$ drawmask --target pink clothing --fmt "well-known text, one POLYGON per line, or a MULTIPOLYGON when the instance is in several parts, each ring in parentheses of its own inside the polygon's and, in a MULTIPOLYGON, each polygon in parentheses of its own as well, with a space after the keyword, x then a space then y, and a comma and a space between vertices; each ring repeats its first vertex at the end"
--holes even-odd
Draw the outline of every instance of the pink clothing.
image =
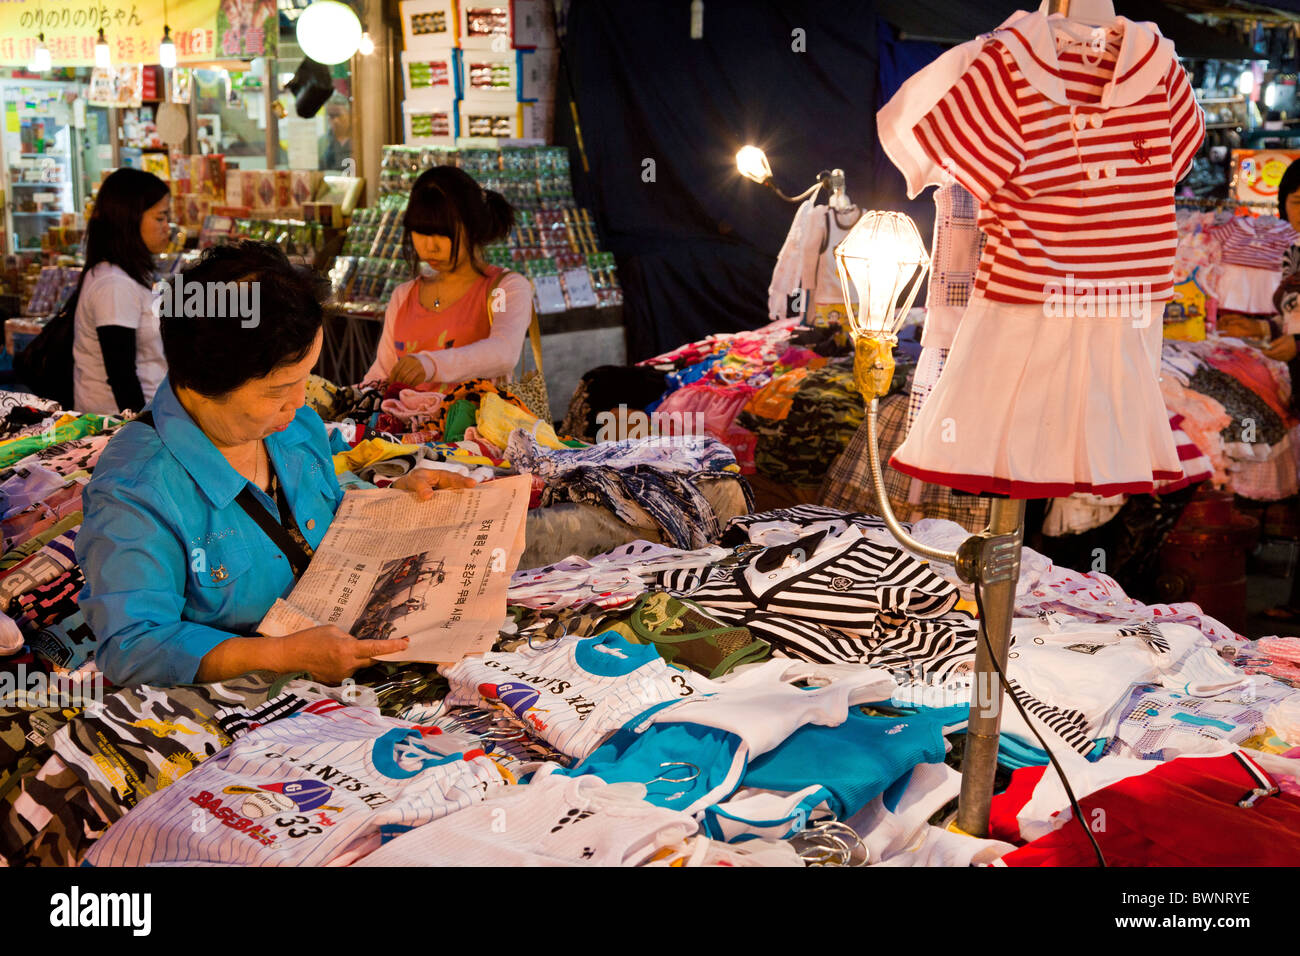
POLYGON ((670 422, 669 415, 680 416, 682 424, 681 430, 674 428, 673 432, 695 433, 696 414, 702 415, 703 430, 716 437, 722 438, 732 426, 737 416, 757 389, 752 386, 744 385, 720 386, 696 382, 674 392, 660 404, 654 413, 660 422, 670 422))
POLYGON ((1233 423, 1222 404, 1209 397, 1188 389, 1174 379, 1173 375, 1167 373, 1161 377, 1160 386, 1168 410, 1183 417, 1179 427, 1185 432, 1210 460, 1214 468, 1213 483, 1220 486, 1226 485, 1229 480, 1225 450, 1220 432, 1233 423))
POLYGON ((406 422, 417 416, 426 418, 435 415, 441 407, 444 397, 442 393, 430 391, 421 391, 413 389, 402 389, 397 399, 387 399, 382 402, 381 407, 383 411, 406 422))

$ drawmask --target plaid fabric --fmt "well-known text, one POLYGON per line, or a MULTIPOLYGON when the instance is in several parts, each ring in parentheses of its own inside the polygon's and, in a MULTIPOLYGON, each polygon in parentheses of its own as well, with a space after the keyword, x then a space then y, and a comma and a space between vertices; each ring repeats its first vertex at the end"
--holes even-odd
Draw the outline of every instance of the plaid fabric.
MULTIPOLYGON (((905 522, 912 522, 926 518, 950 519, 973 532, 982 530, 988 522, 989 498, 956 494, 949 489, 915 480, 892 469, 886 462, 905 438, 909 397, 904 394, 893 394, 881 400, 879 418, 880 448, 887 495, 898 519, 905 522)), ((869 464, 868 424, 864 420, 845 450, 830 466, 818 500, 828 506, 854 512, 878 513, 869 464)))
POLYGON ((949 350, 945 348, 925 347, 922 351, 911 382, 904 435, 909 431, 917 415, 937 382, 945 362, 949 350))
POLYGON ((975 279, 975 275, 986 238, 977 225, 978 208, 975 198, 960 185, 953 183, 940 188, 935 194, 936 214, 931 271, 926 300, 933 306, 963 308, 968 304, 975 279))

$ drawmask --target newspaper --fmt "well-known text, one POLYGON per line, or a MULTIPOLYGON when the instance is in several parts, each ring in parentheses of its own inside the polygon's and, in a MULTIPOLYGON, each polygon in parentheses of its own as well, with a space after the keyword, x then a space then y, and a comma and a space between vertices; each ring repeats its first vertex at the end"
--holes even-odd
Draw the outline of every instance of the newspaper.
POLYGON ((258 627, 267 636, 279 636, 330 623, 362 639, 410 638, 409 648, 378 660, 450 663, 491 649, 506 618, 506 598, 510 579, 522 556, 531 479, 524 475, 491 481, 469 489, 436 490, 429 501, 420 501, 409 492, 391 489, 348 491, 310 564, 287 599, 277 600, 258 627))

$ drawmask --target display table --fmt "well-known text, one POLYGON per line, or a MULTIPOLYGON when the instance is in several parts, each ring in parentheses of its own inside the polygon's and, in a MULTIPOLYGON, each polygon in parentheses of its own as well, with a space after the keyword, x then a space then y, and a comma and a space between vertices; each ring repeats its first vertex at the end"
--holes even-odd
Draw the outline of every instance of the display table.
MULTIPOLYGON (((611 306, 603 308, 588 307, 539 316, 546 377, 553 404, 552 413, 556 417, 555 403, 566 401, 584 370, 603 364, 621 364, 625 359, 622 306, 611 306)), ((385 315, 378 304, 373 312, 327 304, 325 311, 324 340, 321 355, 314 371, 332 382, 343 384, 360 383, 374 359, 385 315)))

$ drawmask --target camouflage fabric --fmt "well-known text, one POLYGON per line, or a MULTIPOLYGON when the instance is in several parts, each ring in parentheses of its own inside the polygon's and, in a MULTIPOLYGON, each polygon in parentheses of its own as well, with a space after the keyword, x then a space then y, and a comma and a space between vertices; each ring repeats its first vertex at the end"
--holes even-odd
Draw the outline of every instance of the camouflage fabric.
POLYGON ((770 653, 770 645, 765 641, 755 638, 746 627, 720 622, 695 605, 664 592, 651 592, 640 600, 628 624, 637 642, 652 643, 666 662, 691 668, 712 679, 719 677, 740 665, 765 659, 770 653))
POLYGON ((76 866, 89 847, 107 828, 108 823, 74 772, 56 756, 52 756, 34 773, 24 778, 21 788, 12 789, 0 802, 0 855, 11 866, 76 866))
POLYGON ((819 369, 808 372, 791 399, 789 413, 781 420, 769 419, 745 410, 737 418, 735 424, 757 435, 755 462, 759 474, 771 479, 795 485, 816 485, 821 482, 829 466, 843 451, 862 422, 865 414, 863 401, 855 386, 851 359, 836 359, 819 369))

